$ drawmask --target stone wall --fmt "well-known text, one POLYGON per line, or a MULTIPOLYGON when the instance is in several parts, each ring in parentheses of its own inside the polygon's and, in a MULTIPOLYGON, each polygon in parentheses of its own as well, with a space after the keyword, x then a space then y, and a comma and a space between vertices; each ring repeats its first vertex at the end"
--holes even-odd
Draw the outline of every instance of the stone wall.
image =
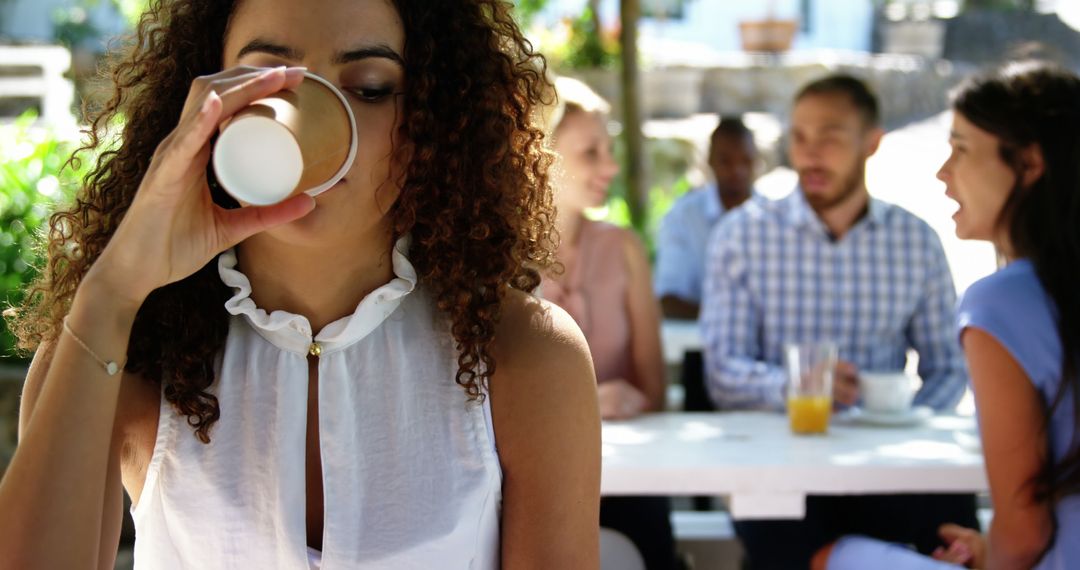
MULTIPOLYGON (((715 113, 726 115, 763 112, 786 118, 793 97, 803 84, 831 73, 840 72, 848 73, 868 81, 880 97, 884 123, 890 129, 937 114, 947 108, 947 93, 973 66, 956 64, 909 55, 814 52, 805 54, 774 57, 735 54, 722 64, 707 68, 673 67, 647 69, 642 71, 642 99, 646 118, 678 118, 700 113, 715 113)), ((617 75, 612 71, 592 71, 578 75, 614 104, 617 119, 619 103, 617 75)))
POLYGON ((804 84, 832 73, 847 73, 867 81, 879 96, 883 121, 889 129, 939 113, 947 108, 947 93, 960 79, 967 69, 944 61, 933 61, 915 56, 855 54, 833 54, 815 59, 765 61, 751 60, 745 65, 703 70, 699 112, 718 113, 722 115, 762 111, 786 119, 794 96, 804 84))

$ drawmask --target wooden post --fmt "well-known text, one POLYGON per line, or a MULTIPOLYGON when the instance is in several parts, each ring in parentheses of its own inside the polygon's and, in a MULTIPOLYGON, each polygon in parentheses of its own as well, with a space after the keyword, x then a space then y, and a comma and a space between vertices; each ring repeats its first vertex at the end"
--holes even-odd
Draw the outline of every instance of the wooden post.
POLYGON ((644 231, 648 204, 644 162, 644 140, 642 132, 642 107, 640 97, 637 40, 638 22, 640 18, 640 0, 620 0, 621 84, 623 107, 623 131, 626 143, 626 153, 625 175, 627 186, 626 198, 632 224, 639 231, 644 231))

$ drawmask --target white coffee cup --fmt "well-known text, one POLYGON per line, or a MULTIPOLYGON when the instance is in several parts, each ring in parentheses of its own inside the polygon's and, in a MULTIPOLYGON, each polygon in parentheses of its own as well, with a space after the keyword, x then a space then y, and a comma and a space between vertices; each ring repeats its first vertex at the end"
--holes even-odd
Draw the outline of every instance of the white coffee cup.
POLYGON ((916 390, 916 380, 904 372, 859 372, 859 385, 862 398, 862 407, 869 411, 883 413, 903 413, 910 410, 916 390))
POLYGON ((234 115, 223 127, 213 149, 212 163, 219 183, 226 191, 243 204, 266 205, 277 203, 302 192, 315 196, 331 187, 343 178, 355 159, 358 144, 355 118, 346 96, 329 81, 307 71, 304 81, 294 89, 281 91, 254 102, 234 115))

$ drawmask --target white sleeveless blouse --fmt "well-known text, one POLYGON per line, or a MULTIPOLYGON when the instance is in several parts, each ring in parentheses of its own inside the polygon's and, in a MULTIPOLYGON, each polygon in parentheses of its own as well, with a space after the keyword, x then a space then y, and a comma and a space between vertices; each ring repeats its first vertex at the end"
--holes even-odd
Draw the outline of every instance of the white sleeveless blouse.
POLYGON ((457 357, 447 323, 438 319, 430 296, 416 286, 416 272, 406 258, 407 238, 396 243, 392 257, 395 279, 365 297, 351 316, 335 321, 313 336, 307 318, 277 310, 269 314, 253 304, 249 280, 237 270, 233 251, 219 257, 219 275, 236 293, 225 305, 232 316, 226 344, 216 363, 217 378, 210 390, 218 399, 222 416, 210 431, 211 444, 201 444, 185 421, 163 399, 156 442, 140 501, 132 510, 136 528, 135 561, 136 569, 396 569, 491 569, 499 566, 499 527, 502 477, 487 403, 471 402, 455 380, 457 357), (325 511, 321 554, 306 548, 305 452, 309 349, 319 347, 319 423, 325 511))

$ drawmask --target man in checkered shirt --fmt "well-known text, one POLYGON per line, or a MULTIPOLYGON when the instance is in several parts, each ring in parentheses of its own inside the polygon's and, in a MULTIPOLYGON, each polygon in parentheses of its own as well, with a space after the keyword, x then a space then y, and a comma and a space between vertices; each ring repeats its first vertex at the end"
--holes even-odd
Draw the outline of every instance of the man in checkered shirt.
MULTIPOLYGON (((785 343, 830 340, 839 344, 841 361, 835 375, 834 399, 841 407, 857 403, 859 371, 903 371, 909 347, 918 352, 921 384, 914 403, 950 412, 964 393, 967 379, 954 323, 955 289, 939 238, 925 222, 897 206, 871 198, 865 184, 865 162, 878 148, 882 135, 876 98, 859 79, 836 74, 807 85, 796 96, 791 116, 789 157, 799 176, 799 188, 784 200, 752 202, 724 217, 710 237, 701 319, 709 393, 719 409, 784 409, 787 378, 782 366, 782 349, 785 343)), ((912 543, 922 550, 934 547, 936 526, 942 522, 974 522, 974 497, 809 497, 806 520, 737 525, 754 568, 807 567, 811 552, 842 529, 855 533, 875 532, 863 513, 877 512, 876 518, 891 521, 876 533, 883 539, 912 543), (787 541, 792 548, 776 548, 787 541)))

